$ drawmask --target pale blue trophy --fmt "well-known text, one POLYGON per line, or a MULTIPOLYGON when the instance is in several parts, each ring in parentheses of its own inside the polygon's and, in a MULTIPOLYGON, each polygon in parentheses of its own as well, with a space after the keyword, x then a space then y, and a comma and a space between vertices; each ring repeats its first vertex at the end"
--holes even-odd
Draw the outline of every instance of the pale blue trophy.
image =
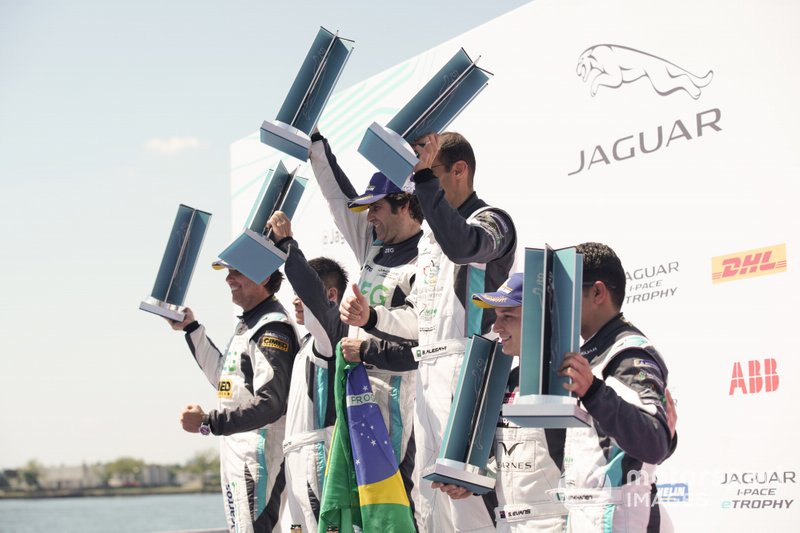
POLYGON ((357 151, 361 154, 400 188, 404 186, 418 160, 410 144, 427 133, 441 133, 482 90, 487 85, 492 74, 478 67, 477 60, 472 61, 464 50, 460 49, 448 62, 397 114, 385 127, 375 122, 368 128, 357 151))
POLYGON ((474 335, 469 341, 465 353, 451 411, 445 431, 439 456, 431 469, 423 474, 424 479, 464 487, 476 494, 484 494, 494 488, 495 478, 487 472, 486 467, 490 454, 512 364, 512 358, 504 354, 496 341, 491 341, 481 335, 474 335))
POLYGON ((262 122, 260 136, 261 142, 302 161, 307 161, 311 142, 310 134, 316 125, 325 106, 332 93, 353 48, 353 41, 344 39, 321 27, 305 59, 275 120, 262 122))
POLYGON ((215 269, 229 268, 237 270, 256 283, 262 283, 286 261, 286 254, 274 245, 270 238, 270 232, 266 226, 269 219, 275 211, 283 211, 290 220, 293 216, 307 184, 307 179, 295 176, 295 171, 289 173, 281 161, 276 168, 268 173, 254 204, 243 231, 228 247, 219 254, 220 261, 215 261, 212 265, 215 269))
POLYGON ((543 249, 526 248, 524 270, 520 367, 520 390, 514 403, 503 405, 503 416, 523 427, 557 428, 588 427, 590 419, 588 413, 578 405, 577 398, 561 386, 569 380, 557 374, 567 352, 580 352, 580 332, 583 256, 573 248, 554 250, 548 245, 543 249))
POLYGON ((151 295, 140 303, 139 309, 179 322, 183 321, 185 316, 183 304, 212 214, 181 204, 170 232, 167 244, 151 295))

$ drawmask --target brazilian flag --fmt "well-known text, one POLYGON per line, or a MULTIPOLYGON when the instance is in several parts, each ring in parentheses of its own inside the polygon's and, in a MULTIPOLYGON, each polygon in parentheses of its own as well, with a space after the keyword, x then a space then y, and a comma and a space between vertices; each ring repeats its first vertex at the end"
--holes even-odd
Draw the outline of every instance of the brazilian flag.
POLYGON ((324 533, 329 525, 337 526, 341 533, 353 532, 410 533, 415 531, 413 517, 386 426, 378 406, 375 402, 365 367, 360 363, 348 363, 342 356, 341 347, 337 346, 336 361, 335 394, 337 419, 326 469, 319 523, 319 532, 324 533))

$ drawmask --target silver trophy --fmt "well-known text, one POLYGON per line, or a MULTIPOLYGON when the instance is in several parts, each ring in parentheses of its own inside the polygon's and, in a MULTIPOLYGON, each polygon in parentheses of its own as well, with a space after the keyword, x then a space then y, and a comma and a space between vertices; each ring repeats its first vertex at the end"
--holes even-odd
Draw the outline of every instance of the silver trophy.
POLYGON ((262 123, 260 136, 261 142, 303 161, 307 161, 310 145, 310 133, 315 128, 325 106, 332 93, 353 48, 353 42, 340 37, 321 27, 279 112, 275 121, 266 121, 262 123))
POLYGON ((582 256, 573 248, 555 250, 548 246, 543 249, 526 248, 525 257, 520 366, 520 393, 513 403, 503 406, 503 416, 522 427, 558 428, 587 427, 590 419, 588 413, 578 405, 577 398, 563 388, 562 384, 569 379, 558 375, 558 370, 567 352, 578 352, 580 348, 580 328, 582 273, 582 256))
POLYGON ((404 186, 418 160, 410 144, 423 135, 430 133, 441 133, 482 90, 487 85, 492 74, 478 67, 477 60, 472 60, 462 48, 397 114, 385 127, 375 122, 366 131, 358 150, 361 154, 400 188, 404 186))
POLYGON ((307 179, 295 176, 296 170, 289 173, 281 161, 277 167, 268 174, 256 200, 243 232, 224 250, 219 255, 220 260, 213 263, 214 269, 231 268, 237 270, 256 283, 262 283, 286 261, 286 254, 274 245, 270 238, 270 232, 266 227, 269 218, 277 210, 283 211, 290 220, 293 216, 307 184, 307 179))
POLYGON ((180 322, 185 318, 183 304, 212 214, 181 204, 179 208, 172 228, 151 295, 140 303, 139 309, 180 322))
POLYGON ((513 358, 502 353, 497 341, 491 341, 481 335, 474 335, 470 340, 465 353, 451 411, 444 435, 440 454, 432 468, 423 474, 424 479, 464 487, 476 494, 484 494, 494 488, 495 478, 487 473, 486 466, 491 451, 513 358))

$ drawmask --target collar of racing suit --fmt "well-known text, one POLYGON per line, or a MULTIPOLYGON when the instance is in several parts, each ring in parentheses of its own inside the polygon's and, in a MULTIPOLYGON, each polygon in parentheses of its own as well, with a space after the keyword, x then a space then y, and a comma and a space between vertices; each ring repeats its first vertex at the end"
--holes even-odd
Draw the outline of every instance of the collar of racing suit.
POLYGON ((244 322, 249 329, 252 329, 258 322, 262 316, 269 312, 283 312, 276 298, 275 298, 273 294, 251 309, 238 316, 238 318, 244 322))
POLYGON ((619 334, 624 331, 633 331, 638 334, 643 335, 639 330, 624 317, 622 312, 621 312, 604 325, 589 339, 581 346, 580 352, 591 363, 598 356, 605 352, 607 348, 616 341, 619 334))
POLYGON ((480 208, 488 206, 488 204, 479 198, 478 199, 477 194, 474 190, 469 197, 457 208, 459 214, 466 219, 473 213, 480 208))

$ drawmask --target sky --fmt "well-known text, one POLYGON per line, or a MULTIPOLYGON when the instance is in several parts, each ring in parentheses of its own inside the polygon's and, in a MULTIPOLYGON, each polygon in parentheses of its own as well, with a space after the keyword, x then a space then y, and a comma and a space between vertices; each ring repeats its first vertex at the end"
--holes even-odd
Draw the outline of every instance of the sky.
MULTIPOLYGON (((345 88, 522 5, 527 0, 469 0, 382 2, 356 0, 291 2, 186 0, 122 2, 94 1, 0 0, 0 228, 0 331, 5 349, 0 361, 0 414, 0 469, 21 466, 31 459, 47 465, 105 462, 127 455, 155 463, 182 463, 198 451, 217 448, 216 440, 181 431, 178 414, 186 403, 199 403, 207 410, 216 406, 215 392, 195 364, 182 337, 158 317, 138 310, 138 303, 150 293, 177 207, 181 203, 214 213, 203 250, 221 250, 231 241, 229 167, 229 144, 256 131, 264 119, 273 119, 320 25, 357 42, 338 87, 345 88)), ((186 299, 219 345, 225 343, 232 330, 234 310, 223 276, 200 264, 186 299)))

